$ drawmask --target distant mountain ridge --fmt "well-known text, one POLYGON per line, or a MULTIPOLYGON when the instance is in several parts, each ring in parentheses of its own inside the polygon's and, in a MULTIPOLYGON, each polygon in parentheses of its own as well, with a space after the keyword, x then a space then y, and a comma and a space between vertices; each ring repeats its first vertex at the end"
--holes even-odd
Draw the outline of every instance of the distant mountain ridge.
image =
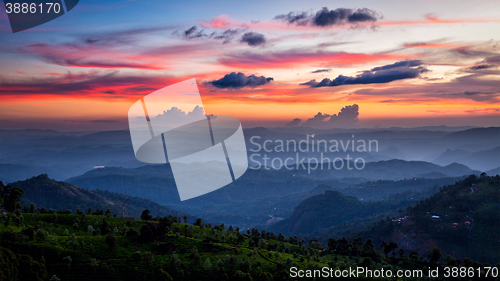
MULTIPOLYGON (((145 165, 135 158, 128 130, 103 131, 99 132, 59 132, 51 130, 29 129, 31 130, 0 130, 0 164, 30 165, 35 173, 29 173, 25 166, 20 166, 20 171, 11 174, 9 170, 4 171, 0 169, 0 179, 7 181, 23 180, 42 172, 58 180, 63 180, 80 175, 93 169, 94 166, 112 166, 130 168, 134 168, 145 165)), ((357 157, 361 156, 368 162, 374 162, 388 160, 396 158, 408 161, 423 161, 432 162, 448 149, 452 150, 461 149, 467 151, 488 151, 500 145, 499 127, 485 128, 455 127, 430 126, 432 127, 402 128, 342 129, 322 130, 303 127, 295 128, 245 128, 244 132, 248 150, 256 147, 249 140, 256 136, 261 137, 260 143, 270 140, 302 140, 308 135, 315 134, 315 140, 350 140, 354 139, 373 140, 378 140, 380 146, 378 151, 356 153, 357 157)), ((436 164, 445 165, 455 162, 463 164, 475 170, 490 170, 500 166, 491 160, 492 156, 487 153, 483 155, 478 154, 474 162, 483 165, 479 166, 468 165, 467 158, 456 158, 451 161, 436 164)), ((269 157, 279 157, 283 160, 291 155, 284 153, 267 153, 269 157)), ((345 157, 345 153, 329 153, 326 157, 345 157)), ((355 153, 349 152, 353 158, 355 153)))
POLYGON ((500 145, 492 149, 484 150, 473 152, 462 149, 454 149, 456 150, 449 149, 447 150, 432 162, 441 165, 447 165, 455 162, 459 162, 463 163, 469 167, 475 169, 485 171, 491 167, 500 166, 500 145))

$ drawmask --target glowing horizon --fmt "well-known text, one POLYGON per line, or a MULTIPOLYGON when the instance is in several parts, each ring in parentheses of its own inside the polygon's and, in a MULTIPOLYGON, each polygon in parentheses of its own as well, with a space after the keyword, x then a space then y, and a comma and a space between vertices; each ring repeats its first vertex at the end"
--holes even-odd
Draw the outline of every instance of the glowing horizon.
POLYGON ((69 14, 36 28, 13 34, 4 9, 0 13, 1 58, 0 77, 2 100, 0 107, 0 129, 40 128, 68 131, 125 129, 128 108, 141 97, 177 82, 196 78, 207 114, 234 116, 241 120, 244 127, 269 126, 283 126, 296 118, 302 119, 302 124, 320 112, 329 115, 338 114, 344 106, 359 105, 359 120, 353 127, 389 127, 395 125, 410 127, 430 125, 471 126, 498 126, 500 122, 500 54, 496 31, 500 26, 500 16, 493 1, 468 2, 442 1, 425 5, 409 3, 403 8, 394 7, 392 1, 363 4, 344 1, 322 10, 329 2, 319 1, 304 3, 274 2, 261 11, 251 4, 216 6, 200 1, 187 4, 150 3, 147 8, 139 2, 101 1, 81 3, 69 14), (323 11, 334 11, 339 8, 347 8, 353 17, 317 19, 323 11), (452 4, 456 8, 452 13, 447 8, 452 4))

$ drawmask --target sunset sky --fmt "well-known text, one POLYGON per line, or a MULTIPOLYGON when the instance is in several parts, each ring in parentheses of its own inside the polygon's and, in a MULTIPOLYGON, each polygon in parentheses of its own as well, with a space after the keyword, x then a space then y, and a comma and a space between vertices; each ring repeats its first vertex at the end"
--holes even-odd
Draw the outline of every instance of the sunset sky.
POLYGON ((127 113, 131 105, 142 97, 171 84, 193 78, 197 80, 206 113, 232 116, 240 119, 245 127, 264 126, 282 126, 299 117, 303 124, 318 114, 338 114, 344 106, 359 105, 359 121, 352 126, 363 128, 402 126, 449 125, 500 126, 500 6, 498 1, 288 1, 126 1, 80 0, 79 4, 67 14, 45 24, 22 32, 12 33, 5 9, 0 6, 0 78, 1 88, 0 129, 38 128, 66 131, 127 129, 127 113))

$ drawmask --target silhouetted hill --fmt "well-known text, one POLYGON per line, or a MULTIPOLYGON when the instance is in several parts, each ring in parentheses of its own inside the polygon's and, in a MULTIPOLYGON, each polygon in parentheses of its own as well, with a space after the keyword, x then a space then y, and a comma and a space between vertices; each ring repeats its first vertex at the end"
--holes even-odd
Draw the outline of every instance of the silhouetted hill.
MULTIPOLYGON (((339 189, 363 182, 377 180, 393 180, 412 179, 433 172, 439 172, 444 177, 455 177, 476 172, 480 175, 480 171, 473 171, 462 165, 454 164, 444 167, 435 164, 419 161, 390 160, 370 163, 366 163, 366 168, 359 170, 346 168, 341 170, 327 169, 313 171, 309 174, 307 170, 302 168, 289 170, 285 169, 276 170, 263 168, 258 170, 249 169, 235 182, 205 195, 185 201, 180 201, 174 179, 169 165, 150 165, 131 169, 108 167, 101 169, 94 169, 80 176, 68 179, 67 181, 84 188, 106 190, 122 193, 149 199, 161 204, 199 216, 211 221, 223 222, 230 224, 248 227, 253 225, 263 224, 271 217, 287 217, 292 214, 294 207, 303 200, 313 195, 323 192, 311 193, 313 189, 322 184, 339 189)), ((388 195, 393 193, 379 193, 388 195)))
POLYGON ((9 183, 30 178, 34 176, 32 175, 37 175, 45 173, 50 173, 50 175, 57 178, 61 178, 63 175, 57 171, 37 166, 32 165, 18 164, 0 164, 0 171, 2 171, 0 174, 0 181, 5 183, 9 183))
MULTIPOLYGON (((143 210, 148 209, 153 213, 164 215, 171 214, 177 216, 183 216, 188 214, 184 212, 174 210, 149 200, 117 193, 101 190, 87 190, 72 184, 51 179, 47 175, 43 174, 24 181, 19 181, 11 184, 12 186, 20 188, 24 191, 23 199, 23 203, 27 205, 32 203, 36 206, 44 207, 48 209, 51 208, 55 210, 63 209, 64 210, 69 209, 74 211, 78 208, 85 212, 89 206, 94 210, 98 208, 105 210, 109 208, 113 214, 121 215, 122 203, 129 197, 125 205, 128 216, 139 218, 143 210)), ((189 215, 190 220, 196 219, 189 215)))
POLYGON ((469 258, 485 262, 496 263, 500 261, 500 220, 500 176, 489 177, 472 175, 467 178, 453 185, 443 187, 438 193, 400 214, 399 218, 406 218, 399 221, 395 218, 383 220, 359 233, 353 234, 355 236, 371 237, 375 243, 379 243, 383 240, 397 242, 399 247, 424 254, 434 246, 438 246, 446 254, 461 258, 469 258))
MULTIPOLYGON (((417 199, 425 196, 425 194, 419 194, 409 190, 400 195, 395 193, 393 196, 388 196, 387 200, 377 201, 361 201, 355 197, 345 195, 338 191, 326 190, 324 194, 315 195, 304 200, 296 207, 290 217, 280 221, 270 227, 276 233, 280 232, 286 235, 301 235, 310 234, 340 225, 347 222, 354 221, 359 221, 369 217, 375 217, 384 214, 386 215, 418 202, 417 199)), ((324 235, 306 235, 306 237, 313 237, 321 241, 324 235)), ((328 237, 335 237, 334 233, 329 233, 328 237)), ((427 192, 432 193, 431 189, 427 192)))

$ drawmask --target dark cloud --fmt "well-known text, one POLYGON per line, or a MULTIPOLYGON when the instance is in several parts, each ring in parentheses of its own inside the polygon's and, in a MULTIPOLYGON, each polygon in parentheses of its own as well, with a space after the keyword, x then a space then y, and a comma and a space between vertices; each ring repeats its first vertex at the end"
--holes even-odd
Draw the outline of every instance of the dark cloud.
POLYGON ((291 128, 291 127, 295 127, 299 126, 302 120, 300 118, 296 118, 294 119, 290 122, 285 125, 284 127, 291 128))
POLYGON ((308 13, 304 12, 291 12, 289 13, 275 16, 274 20, 286 21, 286 22, 290 23, 294 23, 298 25, 306 25, 308 24, 310 20, 310 16, 308 13))
POLYGON ((480 65, 473 66, 468 68, 468 70, 475 71, 473 70, 478 70, 490 68, 492 67, 492 65, 484 64, 480 65))
POLYGON ((392 64, 374 68, 368 71, 364 71, 360 74, 354 77, 341 75, 331 81, 328 77, 319 82, 314 80, 301 84, 313 87, 330 87, 343 85, 362 84, 385 83, 397 80, 416 78, 420 76, 420 74, 428 71, 428 69, 423 66, 421 61, 417 60, 411 60, 407 61, 402 61, 392 64))
POLYGON ((465 92, 449 94, 452 95, 459 95, 472 96, 476 96, 483 95, 481 96, 492 95, 497 95, 498 93, 489 92, 471 91, 465 91, 465 92))
POLYGON ((319 69, 311 72, 312 73, 320 73, 329 72, 332 70, 330 69, 319 69))
POLYGON ((246 43, 250 46, 255 46, 264 45, 266 41, 264 35, 259 33, 253 32, 248 32, 244 34, 241 39, 241 42, 246 43))
POLYGON ((241 72, 237 73, 233 72, 226 75, 222 78, 218 80, 214 80, 209 83, 218 88, 235 88, 250 87, 254 87, 266 84, 275 79, 271 77, 258 76, 254 75, 246 76, 241 72))
POLYGON ((198 30, 197 26, 193 26, 181 32, 179 30, 175 30, 172 34, 173 35, 182 37, 186 39, 192 39, 203 38, 208 39, 223 40, 223 45, 232 41, 237 35, 242 33, 245 29, 229 29, 222 31, 215 31, 211 33, 207 33, 205 29, 198 30))
MULTIPOLYGON (((313 118, 309 118, 302 126, 316 128, 321 128, 325 129, 330 128, 341 128, 350 127, 355 124, 358 120, 359 112, 359 106, 356 104, 344 106, 338 114, 329 115, 318 112, 313 118)), ((297 118, 288 124, 294 123, 297 118)))
POLYGON ((371 71, 375 71, 386 70, 391 69, 404 67, 403 68, 415 67, 419 66, 423 64, 420 60, 406 60, 404 61, 396 62, 396 63, 379 67, 374 67, 376 68, 371 69, 371 71))
MULTIPOLYGON (((163 27, 137 28, 131 29, 121 30, 109 32, 102 32, 94 31, 89 34, 82 34, 77 36, 78 38, 79 44, 83 43, 88 45, 111 46, 116 46, 123 47, 124 44, 131 44, 140 41, 140 36, 148 34, 164 32, 168 30, 171 30, 175 27, 171 26, 165 26, 163 27)), ((66 45, 72 45, 71 43, 66 45)))
POLYGON ((350 15, 347 18, 349 22, 357 22, 376 21, 377 19, 377 15, 375 11, 365 8, 361 9, 359 9, 355 11, 350 15))
POLYGON ((278 20, 287 22, 291 24, 302 25, 310 25, 322 27, 347 24, 356 24, 366 22, 374 22, 381 18, 376 11, 366 8, 358 9, 338 8, 334 10, 330 10, 326 7, 324 7, 314 14, 309 14, 305 12, 291 12, 287 14, 278 15, 274 17, 274 20, 278 20))
POLYGON ((197 32, 197 30, 196 26, 192 26, 192 27, 184 31, 184 36, 189 39, 198 38, 206 36, 208 36, 203 33, 203 30, 201 30, 197 32))
POLYGON ((215 33, 215 32, 210 35, 210 37, 219 40, 223 40, 223 44, 229 43, 234 37, 240 33, 241 33, 241 30, 239 29, 228 29, 221 33, 215 33))
POLYGON ((457 93, 452 93, 448 95, 462 97, 476 101, 480 102, 497 101, 500 94, 500 92, 494 93, 496 92, 491 92, 471 91, 467 91, 463 92, 457 93))

